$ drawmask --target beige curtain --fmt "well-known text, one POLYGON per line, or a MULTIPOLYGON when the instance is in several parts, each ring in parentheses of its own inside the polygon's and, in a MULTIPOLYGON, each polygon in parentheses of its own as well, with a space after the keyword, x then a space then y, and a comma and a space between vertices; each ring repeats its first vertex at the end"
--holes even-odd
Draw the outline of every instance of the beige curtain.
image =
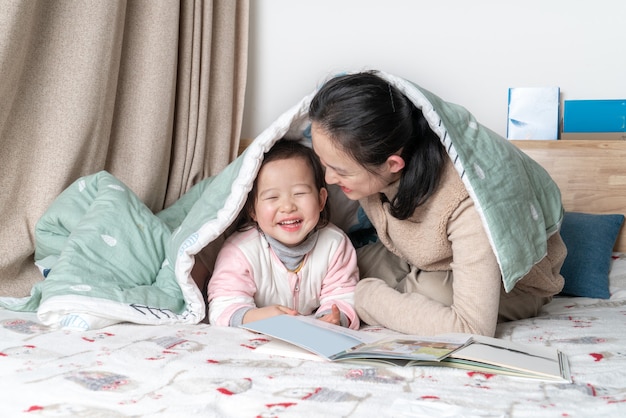
POLYGON ((247 64, 248 0, 180 1, 169 0, 87 1, 67 0, 0 0, 0 296, 25 296, 41 277, 33 263, 35 223, 59 193, 78 177, 106 169, 126 183, 152 210, 157 211, 171 204, 200 179, 218 172, 236 156, 241 124, 247 64))

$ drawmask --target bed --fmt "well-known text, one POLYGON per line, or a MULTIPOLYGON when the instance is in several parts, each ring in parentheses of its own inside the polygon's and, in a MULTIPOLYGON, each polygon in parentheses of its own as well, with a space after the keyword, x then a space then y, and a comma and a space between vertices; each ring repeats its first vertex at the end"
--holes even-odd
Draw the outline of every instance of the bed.
MULTIPOLYGON (((612 237, 597 236, 604 244, 590 242, 567 244, 589 246, 582 254, 604 247, 596 258, 607 259, 609 298, 570 296, 557 297, 535 318, 498 325, 497 338, 557 348, 568 354, 573 384, 555 383, 439 367, 408 368, 324 362, 258 353, 256 349, 268 341, 265 337, 240 329, 181 323, 156 326, 122 323, 83 332, 54 329, 42 324, 35 314, 0 309, 0 388, 3 416, 81 416, 106 417, 129 416, 171 417, 188 416, 219 417, 387 416, 400 417, 442 416, 487 417, 625 416, 626 406, 626 230, 613 227, 612 237)), ((561 187, 566 211, 599 215, 626 213, 626 142, 560 141, 515 141, 515 145, 543 165, 561 187)), ((585 232, 589 242, 600 227, 591 222, 591 232, 585 232)), ((588 259, 583 267, 593 271, 596 261, 588 259)))
MULTIPOLYGON (((447 102, 411 82, 389 74, 378 73, 415 103, 439 138, 479 210, 491 243, 507 243, 493 246, 507 288, 545 254, 545 235, 559 227, 570 252, 561 271, 566 279, 565 293, 548 304, 538 317, 498 325, 497 338, 560 349, 569 357, 572 383, 556 383, 440 367, 396 367, 350 363, 334 363, 270 354, 259 349, 270 340, 242 329, 207 325, 202 283, 192 273, 202 262, 209 270, 217 249, 244 203, 265 152, 278 140, 310 140, 308 109, 315 90, 295 104, 245 147, 243 154, 217 175, 200 181, 178 201, 160 213, 152 213, 128 187, 105 171, 79 178, 61 194, 39 220, 35 229, 35 261, 45 278, 34 286, 29 298, 0 298, 0 334, 0 385, 2 416, 289 417, 368 417, 479 416, 484 417, 623 416, 626 411, 626 240, 622 225, 626 208, 626 141, 516 141, 513 145, 478 123, 466 109, 447 102), (560 187, 566 212, 562 219, 562 208, 548 172, 560 187), (499 187, 498 200, 493 199, 492 187, 499 187), (539 170, 524 152, 548 171, 539 170), (525 180, 544 187, 525 187, 525 180)), ((362 226, 356 202, 332 202, 335 223, 347 231, 362 226)), ((367 327, 370 332, 386 332, 376 327, 367 327)), ((330 199, 346 198, 330 192, 330 199)))

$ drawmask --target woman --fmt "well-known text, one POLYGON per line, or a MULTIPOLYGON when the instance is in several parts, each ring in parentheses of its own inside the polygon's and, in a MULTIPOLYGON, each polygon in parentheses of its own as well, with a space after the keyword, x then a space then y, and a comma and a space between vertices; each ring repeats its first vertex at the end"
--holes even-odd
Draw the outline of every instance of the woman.
MULTIPOLYGON (((564 286, 559 271, 566 255, 565 246, 558 232, 562 214, 558 189, 537 164, 509 148, 513 146, 475 123, 469 114, 458 106, 433 102, 435 113, 440 110, 450 131, 435 132, 420 109, 392 82, 374 71, 337 76, 324 84, 311 101, 309 112, 313 147, 325 168, 326 183, 338 185, 349 199, 358 201, 377 231, 378 242, 358 249, 359 267, 362 279, 357 286, 355 300, 356 311, 364 322, 412 334, 432 334, 448 332, 463 332, 494 336, 498 320, 511 320, 534 316, 564 286), (508 273, 510 253, 506 247, 521 248, 526 245, 524 237, 506 235, 506 206, 499 201, 501 195, 519 194, 518 189, 537 197, 537 203, 531 202, 532 216, 540 230, 538 249, 541 256, 521 267, 524 274, 508 273), (510 173, 490 173, 491 163, 498 163, 498 153, 479 152, 489 140, 497 150, 504 150, 515 157, 510 162, 510 173), (468 174, 442 143, 442 137, 467 157, 468 174), (496 184, 509 176, 515 181, 510 188, 483 187, 481 179, 486 178, 496 184), (470 174, 477 178, 471 188, 464 179, 470 174), (500 236, 511 236, 507 241, 501 241, 500 236)), ((425 100, 436 97, 423 90, 425 100)))

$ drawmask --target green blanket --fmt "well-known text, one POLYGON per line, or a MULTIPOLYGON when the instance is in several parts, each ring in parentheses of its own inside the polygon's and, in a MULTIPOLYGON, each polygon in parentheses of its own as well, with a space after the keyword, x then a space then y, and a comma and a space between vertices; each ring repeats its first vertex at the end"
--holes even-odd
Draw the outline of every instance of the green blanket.
POLYGON ((564 214, 559 188, 546 171, 537 163, 508 141, 489 129, 479 124, 467 110, 460 106, 446 102, 428 91, 408 81, 389 75, 385 75, 388 81, 398 87, 422 110, 432 129, 438 134, 476 206, 482 219, 500 267, 504 286, 507 292, 539 261, 547 254, 547 238, 559 230, 564 214))
MULTIPOLYGON (((128 187, 105 171, 78 179, 60 195, 38 222, 35 233, 36 245, 35 259, 46 279, 36 285, 28 298, 0 298, 0 305, 13 310, 35 311, 43 324, 81 330, 94 329, 125 321, 143 324, 196 323, 205 318, 205 302, 191 277, 195 255, 225 232, 242 208, 265 152, 281 137, 311 141, 307 112, 315 90, 282 115, 256 138, 243 154, 218 175, 204 180, 195 186, 170 208, 156 214, 152 213, 128 187)), ((433 130, 438 134, 478 209, 500 265, 505 289, 510 290, 546 253, 546 237, 558 230, 563 214, 559 189, 544 170, 506 140, 479 124, 466 109, 444 101, 407 80, 381 73, 384 78, 404 92, 423 112, 433 130)), ((369 226, 354 202, 348 202, 343 194, 331 191, 331 197, 342 202, 332 202, 334 221, 348 232, 369 226)))

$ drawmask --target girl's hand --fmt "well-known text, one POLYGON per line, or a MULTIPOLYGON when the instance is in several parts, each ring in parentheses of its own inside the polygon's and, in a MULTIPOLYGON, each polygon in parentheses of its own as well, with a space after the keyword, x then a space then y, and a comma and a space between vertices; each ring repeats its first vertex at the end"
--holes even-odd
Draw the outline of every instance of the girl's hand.
POLYGON ((244 316, 242 320, 243 323, 247 323, 271 317, 285 314, 290 315, 296 315, 299 313, 297 311, 287 307, 280 305, 273 305, 260 308, 255 308, 248 311, 244 316))
POLYGON ((337 306, 333 304, 331 309, 331 313, 324 315, 318 319, 335 325, 340 325, 341 323, 340 318, 341 320, 341 315, 340 311, 337 306))

